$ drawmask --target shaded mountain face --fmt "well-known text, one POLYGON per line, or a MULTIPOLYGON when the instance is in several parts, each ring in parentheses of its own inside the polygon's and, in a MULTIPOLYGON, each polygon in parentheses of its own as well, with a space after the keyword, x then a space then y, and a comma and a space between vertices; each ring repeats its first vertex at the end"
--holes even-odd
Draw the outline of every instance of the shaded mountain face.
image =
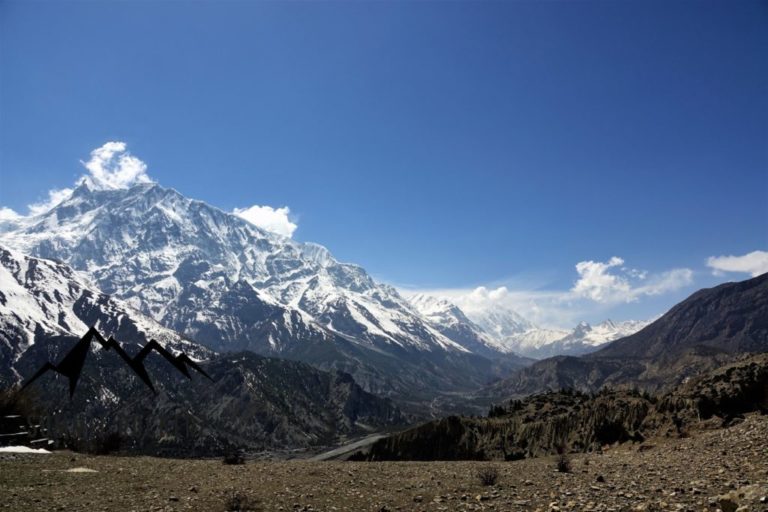
POLYGON ((374 282, 361 267, 337 262, 325 248, 269 233, 238 217, 155 184, 140 184, 126 190, 92 190, 81 184, 72 196, 45 214, 3 224, 0 242, 37 257, 58 259, 89 277, 95 286, 165 326, 220 352, 245 350, 309 362, 320 368, 350 372, 366 390, 410 400, 430 400, 437 394, 475 389, 521 365, 518 360, 505 361, 502 368, 436 329, 391 287, 374 282))
POLYGON ((768 351, 768 273, 742 282, 728 283, 709 289, 700 290, 673 308, 663 316, 633 335, 614 341, 596 352, 580 357, 559 356, 543 360, 516 372, 509 378, 495 384, 483 392, 482 396, 498 398, 518 397, 537 392, 570 388, 591 392, 604 386, 635 386, 650 390, 656 390, 675 385, 698 373, 718 367, 741 354, 768 351))
MULTIPOLYGON (((305 363, 261 357, 251 352, 222 354, 200 364, 213 382, 194 372, 189 380, 174 370, 159 355, 151 354, 144 362, 157 393, 153 395, 114 351, 97 350, 94 346, 87 358, 75 395, 70 401, 67 379, 52 373, 44 375, 23 392, 33 396, 42 424, 47 427, 51 438, 76 449, 97 450, 114 435, 119 439, 119 449, 129 452, 169 456, 219 456, 233 448, 252 451, 308 448, 338 443, 347 438, 404 425, 406 419, 392 403, 362 390, 347 373, 320 371, 305 363)), ((20 374, 29 375, 48 360, 59 360, 78 340, 59 335, 37 343, 24 352, 15 365, 20 374)), ((140 345, 128 343, 122 346, 133 357, 140 349, 140 345)))
POLYGON ((700 290, 684 301, 675 306, 659 319, 637 333, 617 341, 589 356, 593 358, 626 358, 657 359, 675 356, 696 347, 705 347, 729 353, 760 352, 768 350, 768 273, 740 282, 723 284, 713 288, 700 290))
POLYGON ((450 417, 433 421, 377 441, 364 453, 360 453, 354 458, 371 460, 510 460, 554 454, 563 447, 574 452, 598 450, 605 445, 630 441, 640 442, 651 436, 665 435, 679 437, 690 429, 726 426, 738 415, 755 411, 768 412, 768 354, 741 358, 736 362, 696 377, 660 396, 654 396, 629 390, 604 390, 596 394, 573 392, 553 392, 531 396, 493 408, 488 418, 450 417))

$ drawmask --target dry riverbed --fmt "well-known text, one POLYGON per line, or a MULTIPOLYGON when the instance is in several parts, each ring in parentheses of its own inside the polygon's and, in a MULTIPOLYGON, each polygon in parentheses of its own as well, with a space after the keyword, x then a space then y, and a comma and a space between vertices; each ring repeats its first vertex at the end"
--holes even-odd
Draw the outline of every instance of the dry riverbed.
POLYGON ((236 494, 242 506, 249 501, 252 510, 277 511, 323 511, 584 510, 737 510, 768 511, 768 416, 752 415, 731 428, 699 432, 686 439, 659 439, 611 448, 602 454, 571 455, 571 473, 556 472, 554 457, 510 462, 406 462, 367 463, 308 461, 250 461, 243 465, 224 465, 218 460, 181 460, 141 457, 88 456, 65 451, 46 455, 0 455, 0 511, 215 511, 236 510, 236 494), (491 468, 498 472, 496 485, 482 486, 477 472, 491 468))

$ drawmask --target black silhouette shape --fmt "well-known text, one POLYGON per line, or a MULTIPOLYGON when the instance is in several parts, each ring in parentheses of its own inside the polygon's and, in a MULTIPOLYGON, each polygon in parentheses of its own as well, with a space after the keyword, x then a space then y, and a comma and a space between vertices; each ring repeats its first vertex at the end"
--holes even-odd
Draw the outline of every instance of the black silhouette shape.
POLYGON ((107 340, 92 326, 75 346, 67 353, 58 365, 47 362, 21 387, 22 391, 50 369, 69 378, 70 399, 73 395, 88 353, 90 345, 94 339, 106 350, 115 350, 134 372, 151 391, 156 394, 156 391, 143 364, 145 358, 154 350, 162 356, 186 377, 191 379, 188 367, 192 368, 210 380, 214 381, 200 366, 183 353, 175 356, 168 351, 152 338, 132 359, 112 336, 107 340))

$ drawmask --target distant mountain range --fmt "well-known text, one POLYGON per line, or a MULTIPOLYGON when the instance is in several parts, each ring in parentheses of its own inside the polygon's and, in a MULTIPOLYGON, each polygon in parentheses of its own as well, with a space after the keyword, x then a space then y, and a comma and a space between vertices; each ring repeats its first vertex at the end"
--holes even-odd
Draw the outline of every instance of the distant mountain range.
POLYGON ((608 342, 633 334, 650 323, 642 321, 613 322, 609 319, 595 326, 582 322, 571 330, 540 328, 510 309, 498 304, 476 309, 471 309, 466 312, 447 299, 423 294, 418 294, 409 298, 414 307, 433 325, 443 334, 459 341, 465 346, 478 353, 495 356, 499 353, 514 353, 530 358, 539 359, 560 355, 580 355, 592 352, 608 342))
POLYGON ((768 273, 745 281, 723 284, 713 288, 700 290, 639 331, 608 344, 596 351, 580 357, 558 356, 539 361, 486 389, 483 395, 497 400, 523 396, 544 391, 570 388, 585 391, 593 391, 605 386, 637 387, 649 390, 658 390, 673 386, 696 374, 715 368, 745 353, 768 352, 768 273))

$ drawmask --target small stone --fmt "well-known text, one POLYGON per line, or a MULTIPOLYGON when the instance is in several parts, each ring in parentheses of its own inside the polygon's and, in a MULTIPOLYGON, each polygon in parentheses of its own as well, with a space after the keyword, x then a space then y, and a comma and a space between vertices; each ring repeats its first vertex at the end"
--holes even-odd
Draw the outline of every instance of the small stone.
POLYGON ((604 479, 603 475, 599 475, 596 477, 596 481, 601 483, 605 482, 605 477, 604 479))

